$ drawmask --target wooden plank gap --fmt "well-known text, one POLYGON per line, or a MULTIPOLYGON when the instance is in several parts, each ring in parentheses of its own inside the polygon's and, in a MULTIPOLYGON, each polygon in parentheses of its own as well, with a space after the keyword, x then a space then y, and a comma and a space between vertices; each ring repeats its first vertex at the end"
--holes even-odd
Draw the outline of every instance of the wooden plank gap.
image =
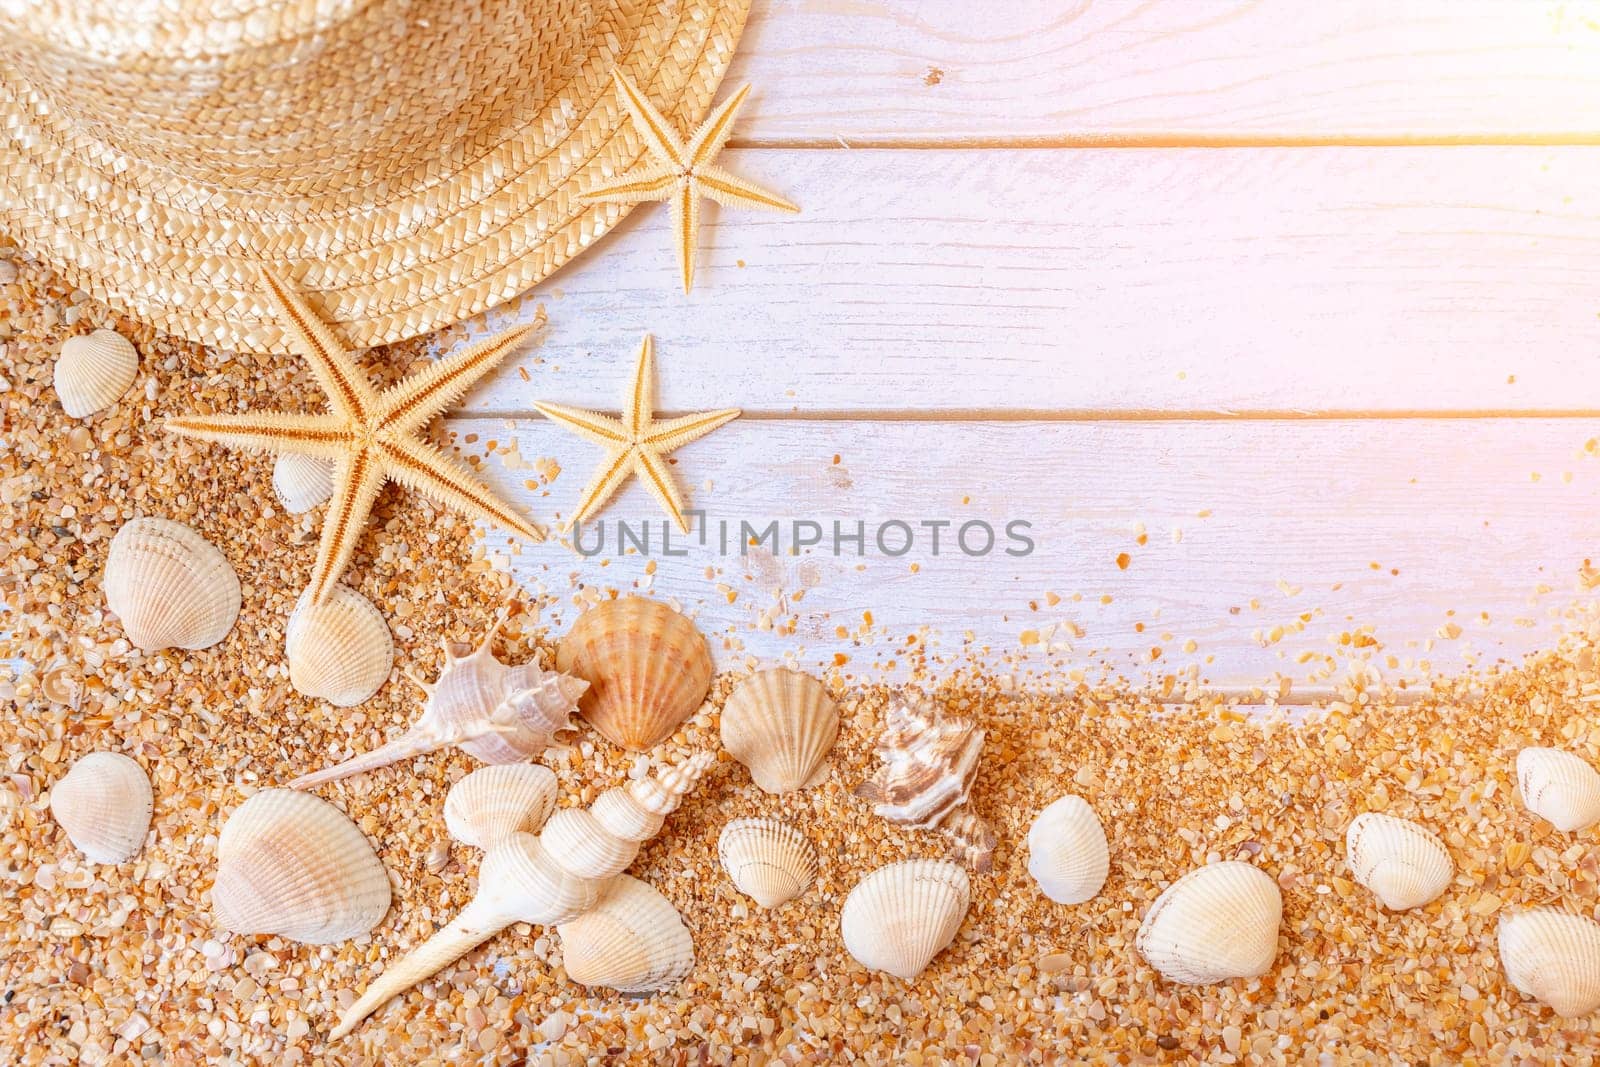
MULTIPOLYGON (((743 409, 740 417, 746 421, 803 422, 863 422, 944 423, 949 422, 1018 423, 1086 423, 1109 422, 1140 423, 1195 422, 1337 422, 1367 420, 1396 421, 1506 419, 1556 419, 1600 421, 1600 410, 1486 409, 1437 410, 1427 409, 1326 409, 1320 410, 1274 409, 1231 410, 1118 408, 1053 410, 1031 409, 882 409, 816 410, 790 408, 782 409, 743 409)), ((458 417, 511 420, 543 419, 541 413, 531 408, 457 412, 458 417)), ((691 412, 661 411, 659 418, 674 418, 691 412)))

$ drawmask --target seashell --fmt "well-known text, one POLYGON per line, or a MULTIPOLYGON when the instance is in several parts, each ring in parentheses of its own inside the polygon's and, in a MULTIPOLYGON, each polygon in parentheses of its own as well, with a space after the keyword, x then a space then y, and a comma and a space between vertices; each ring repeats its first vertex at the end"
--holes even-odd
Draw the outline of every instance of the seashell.
POLYGON ((394 649, 389 629, 380 613, 363 595, 343 585, 330 588, 329 597, 320 604, 311 605, 308 592, 301 595, 287 625, 286 650, 292 686, 301 693, 343 708, 360 704, 375 694, 388 678, 393 665, 394 649))
POLYGON ((836 740, 839 722, 838 711, 824 684, 806 673, 781 668, 758 672, 735 688, 726 702, 721 717, 721 737, 724 748, 749 770, 758 787, 769 793, 781 794, 809 786, 821 777, 825 761, 836 740))
POLYGON ((1083 798, 1068 794, 1045 807, 1034 820, 1027 836, 1029 851, 1028 870, 1046 897, 1061 904, 1078 904, 1088 901, 1100 892, 1109 873, 1109 847, 1103 827, 1095 812, 1083 798))
POLYGON ((1600 1008, 1600 922, 1555 908, 1539 908, 1513 913, 1501 914, 1498 937, 1501 960, 1508 982, 1520 992, 1545 1003, 1566 1019, 1585 1016, 1600 1008))
POLYGON ((788 823, 772 818, 744 818, 727 823, 719 836, 718 849, 721 865, 739 890, 767 909, 776 907, 803 894, 814 882, 818 872, 818 860, 815 849, 803 833, 788 823))
POLYGON ((606 601, 582 614, 557 647, 557 669, 591 683, 579 704, 579 712, 609 741, 626 749, 645 752, 672 734, 705 700, 713 674, 708 644, 690 619, 662 603, 637 597, 606 601))
POLYGON ((654 836, 716 758, 704 752, 659 772, 658 777, 633 780, 603 792, 588 809, 564 809, 551 816, 539 835, 516 830, 492 844, 485 853, 475 897, 450 923, 402 959, 392 964, 342 1016, 330 1039, 342 1038, 385 1002, 421 981, 515 922, 557 926, 568 923, 596 906, 614 877, 633 860, 644 841, 654 836))
POLYGON ((65 706, 75 710, 79 707, 84 691, 83 677, 76 665, 63 659, 57 659, 40 675, 39 694, 52 703, 65 706))
POLYGON ((257 792, 232 813, 222 829, 217 845, 218 869, 212 889, 212 908, 219 924, 235 934, 272 934, 311 944, 333 943, 366 934, 380 921, 390 906, 390 881, 370 842, 352 820, 330 804, 310 795, 286 789, 270 789, 257 792))
POLYGON ((148 833, 153 809, 153 794, 149 780, 141 766, 128 756, 110 752, 95 752, 78 759, 50 791, 50 810, 70 841, 90 862, 112 864, 126 861, 139 851, 148 833))
POLYGON ((547 768, 536 764, 519 763, 486 766, 469 773, 450 788, 444 807, 446 827, 451 836, 462 843, 487 850, 514 832, 538 833, 554 809, 557 791, 556 775, 547 768))
POLYGON ((1582 758, 1563 750, 1545 747, 1522 748, 1517 757, 1517 777, 1524 804, 1530 811, 1552 823, 1559 830, 1573 832, 1585 829, 1600 820, 1600 774, 1582 758))
POLYGON ((694 946, 690 935, 675 907, 655 888, 626 874, 614 877, 594 907, 556 929, 562 940, 564 966, 569 978, 585 986, 603 986, 627 993, 652 992, 667 988, 687 976, 694 964, 694 946))
POLYGON ((1166 888, 1149 909, 1134 941, 1140 954, 1165 977, 1178 983, 1197 985, 1260 976, 1269 969, 1276 955, 1282 905, 1280 889, 1274 879, 1249 863, 1226 860, 1193 870, 1166 888))
POLYGON ((104 589, 109 608, 120 618, 129 639, 143 651, 152 652, 171 647, 198 650, 220 642, 233 626, 241 607, 239 580, 223 554, 190 527, 166 519, 142 517, 124 523, 112 540, 104 572, 104 589))
POLYGON ((327 459, 294 453, 283 453, 275 460, 272 479, 275 495, 289 514, 301 514, 311 510, 330 498, 333 490, 332 465, 327 459))
POLYGON ((841 932, 848 952, 865 967, 892 974, 907 981, 915 980, 937 954, 953 941, 970 903, 970 880, 964 868, 950 861, 924 860, 899 861, 871 872, 848 894, 840 916, 841 932))
POLYGON ((1440 896, 1448 886, 1454 872, 1453 862, 1443 842, 1431 831, 1417 823, 1385 814, 1369 812, 1359 815, 1350 823, 1346 833, 1347 860, 1357 882, 1371 890, 1387 909, 1401 911, 1425 905, 1440 896))
POLYGON ((102 329, 89 334, 70 337, 63 343, 54 368, 54 385, 63 410, 72 418, 83 418, 112 405, 132 386, 137 374, 138 354, 132 343, 112 330, 102 329))
POLYGON ((445 644, 446 665, 433 685, 412 679, 428 696, 423 715, 401 737, 336 765, 291 781, 290 788, 309 788, 453 745, 486 764, 520 763, 543 753, 558 733, 571 728, 570 717, 588 683, 568 675, 546 671, 532 663, 510 668, 496 659, 491 650, 492 640, 509 615, 503 609, 479 647, 445 644))

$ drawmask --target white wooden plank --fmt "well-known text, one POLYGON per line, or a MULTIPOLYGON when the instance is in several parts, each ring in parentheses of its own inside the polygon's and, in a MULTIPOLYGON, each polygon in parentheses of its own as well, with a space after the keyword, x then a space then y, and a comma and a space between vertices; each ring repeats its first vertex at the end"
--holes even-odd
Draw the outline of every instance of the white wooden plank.
MULTIPOLYGON (((1301 687, 1336 685, 1358 661, 1370 661, 1388 684, 1416 684, 1426 672, 1519 655, 1550 640, 1556 614, 1577 595, 1579 567, 1600 540, 1600 462, 1584 456, 1584 426, 1565 419, 1281 421, 1277 422, 973 423, 738 421, 678 453, 676 471, 694 506, 707 509, 710 539, 679 558, 663 557, 657 507, 635 483, 606 510, 606 550, 589 559, 556 541, 516 548, 492 534, 489 551, 506 554, 523 587, 560 598, 545 618, 558 632, 571 622, 573 597, 646 586, 695 610, 727 664, 786 656, 812 667, 841 663, 843 679, 905 669, 910 635, 947 670, 973 663, 1035 681, 1048 663, 1152 681, 1188 675, 1220 688, 1249 687, 1282 674, 1301 687), (932 554, 925 527, 907 556, 834 557, 829 546, 797 556, 755 549, 738 556, 738 526, 799 519, 878 525, 888 520, 1029 521, 1037 549, 1028 556, 932 554), (652 557, 616 551, 618 519, 650 527, 652 557), (721 556, 716 529, 732 522, 732 555, 721 556)), ((454 419, 448 434, 498 489, 548 525, 570 512, 599 452, 544 422, 454 419), (557 458, 562 471, 546 486, 529 465, 541 457, 557 458)), ((582 541, 594 549, 597 526, 582 541)))
MULTIPOLYGON (((475 412, 527 411, 534 399, 612 406, 645 330, 658 335, 663 409, 734 405, 766 413, 883 411, 888 409, 1103 412, 1600 409, 1600 376, 1591 372, 1600 339, 1600 148, 1465 148, 785 152, 733 152, 732 167, 792 195, 806 207, 799 218, 709 208, 696 291, 686 298, 678 285, 665 213, 649 205, 515 308, 490 313, 495 328, 546 303, 552 323, 542 347, 505 368, 465 402, 475 412)), ((486 329, 481 318, 445 335, 445 347, 486 329)))
POLYGON ((758 0, 729 78, 752 81, 759 91, 747 107, 739 136, 769 142, 1040 139, 1098 141, 1447 138, 1463 134, 1506 136, 1595 135, 1600 129, 1600 6, 1588 0, 1554 3, 1535 0, 1344 0, 1334 3, 1276 0, 1022 0, 909 4, 895 0, 758 0))

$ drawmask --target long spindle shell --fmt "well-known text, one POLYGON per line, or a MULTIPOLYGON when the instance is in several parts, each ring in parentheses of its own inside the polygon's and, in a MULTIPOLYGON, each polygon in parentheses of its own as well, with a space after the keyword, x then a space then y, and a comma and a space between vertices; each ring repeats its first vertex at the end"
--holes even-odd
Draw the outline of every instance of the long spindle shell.
POLYGON ((1275 880, 1249 863, 1226 861, 1195 869, 1167 887, 1150 907, 1136 936, 1136 947, 1145 960, 1170 981, 1196 985, 1216 983, 1235 978, 1251 978, 1266 974, 1275 958, 1282 911, 1281 893, 1275 880))
POLYGON ((674 906, 655 888, 629 875, 620 875, 610 881, 596 906, 556 928, 562 942, 564 966, 569 978, 583 985, 608 987, 626 993, 656 992, 674 985, 694 968, 694 947, 690 934, 674 906))
POLYGON ((771 794, 782 794, 811 785, 823 774, 825 762, 837 738, 840 715, 824 684, 806 673, 782 668, 760 671, 739 684, 730 695, 721 714, 721 737, 724 748, 748 769, 759 788, 771 794))
POLYGON ((51 789, 50 810, 70 841, 90 862, 106 864, 123 863, 139 851, 148 833, 153 809, 153 792, 145 771, 133 759, 119 753, 95 752, 81 757, 51 789))
POLYGON ((104 589, 108 605, 119 618, 131 642, 148 653, 175 646, 193 651, 221 642, 232 627, 240 610, 241 592, 236 575, 224 555, 190 527, 166 519, 143 517, 126 522, 112 539, 105 568, 104 589))
POLYGON ((908 860, 884 866, 866 876, 847 896, 840 917, 841 932, 848 952, 863 966, 895 975, 907 981, 914 981, 935 957, 953 941, 970 903, 970 880, 964 868, 952 862, 933 860, 908 860))
POLYGON ((1508 981, 1517 990, 1550 1006, 1557 1014, 1567 1018, 1585 1017, 1600 1007, 1600 922, 1555 908, 1536 908, 1500 916, 1498 938, 1501 961, 1508 981))

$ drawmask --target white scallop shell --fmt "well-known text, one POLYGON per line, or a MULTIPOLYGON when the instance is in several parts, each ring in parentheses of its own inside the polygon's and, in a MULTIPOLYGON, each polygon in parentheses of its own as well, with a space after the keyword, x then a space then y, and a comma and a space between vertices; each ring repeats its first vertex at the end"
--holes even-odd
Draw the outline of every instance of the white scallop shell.
POLYGON ((446 827, 451 836, 464 844, 488 850, 513 832, 538 833, 550 816, 556 804, 557 782, 555 774, 544 766, 526 763, 487 765, 468 774, 449 789, 444 806, 446 827))
POLYGON ((1532 747, 1521 749, 1516 760, 1519 790, 1528 809, 1551 823, 1559 830, 1570 832, 1586 829, 1600 820, 1600 773, 1580 757, 1564 750, 1545 747, 1532 747))
POLYGON ((954 940, 970 903, 970 880, 964 868, 948 861, 909 860, 884 866, 866 876, 847 896, 840 917, 841 932, 848 952, 865 967, 892 974, 912 982, 938 954, 954 940))
POLYGON ((1109 847, 1102 824, 1088 803, 1076 795, 1066 795, 1044 808, 1033 822, 1027 837, 1029 849, 1028 870, 1048 898, 1062 904, 1078 904, 1089 900, 1101 891, 1109 872, 1109 847))
POLYGON ((120 753, 94 752, 79 759, 51 790, 50 809, 70 840, 92 863, 122 863, 138 852, 148 833, 153 807, 153 794, 147 775, 136 761, 120 753))
POLYGON ((757 785, 767 793, 782 794, 811 784, 822 775, 825 761, 838 736, 839 712, 823 683, 800 671, 778 668, 758 672, 735 687, 724 707, 721 720, 722 746, 749 769, 757 785))
POLYGON ((1150 907, 1136 936, 1136 947, 1145 960, 1169 980, 1186 984, 1209 984, 1235 978, 1252 978, 1265 974, 1275 958, 1282 908, 1281 894, 1275 879, 1248 863, 1227 860, 1193 870, 1169 886, 1150 907))
POLYGON ((1454 873, 1453 862, 1442 840, 1431 831, 1417 823, 1385 814, 1368 812, 1357 816, 1348 826, 1346 834, 1347 860, 1357 882, 1371 890, 1387 909, 1399 911, 1422 906, 1439 897, 1448 886, 1454 873))
POLYGON ((333 491, 332 463, 322 458, 293 453, 278 455, 273 467, 273 485, 276 496, 289 514, 301 514, 314 508, 329 498, 333 491))
POLYGON ((818 870, 817 852, 803 833, 788 823, 772 818, 746 818, 729 822, 719 836, 718 848, 721 864, 738 889, 765 908, 776 907, 804 893, 814 883, 818 870))
POLYGON ((557 927, 562 943, 564 967, 569 978, 584 985, 608 987, 626 993, 654 992, 676 984, 694 968, 694 948, 691 936, 673 905, 655 888, 626 874, 612 880, 595 906, 578 917, 557 927))
POLYGON ((102 329, 89 334, 70 337, 63 343, 54 368, 54 386, 64 411, 73 418, 83 418, 114 404, 132 386, 137 373, 138 353, 130 341, 113 331, 102 329))
POLYGON ((389 630, 380 612, 361 593, 342 585, 333 587, 327 600, 315 606, 309 602, 309 591, 302 594, 287 624, 286 647, 291 683, 297 691, 340 707, 356 706, 374 695, 388 678, 393 665, 394 649, 389 630))
POLYGON ((131 642, 148 653, 171 647, 200 650, 222 640, 235 623, 242 599, 238 579, 223 554, 190 527, 165 519, 141 517, 124 524, 111 541, 103 581, 108 606, 119 617, 131 642))
POLYGON ((1600 922, 1555 908, 1538 908, 1516 913, 1502 913, 1499 925, 1499 948, 1503 968, 1511 985, 1526 995, 1544 1002, 1565 1018, 1583 1017, 1600 1008, 1600 922))

